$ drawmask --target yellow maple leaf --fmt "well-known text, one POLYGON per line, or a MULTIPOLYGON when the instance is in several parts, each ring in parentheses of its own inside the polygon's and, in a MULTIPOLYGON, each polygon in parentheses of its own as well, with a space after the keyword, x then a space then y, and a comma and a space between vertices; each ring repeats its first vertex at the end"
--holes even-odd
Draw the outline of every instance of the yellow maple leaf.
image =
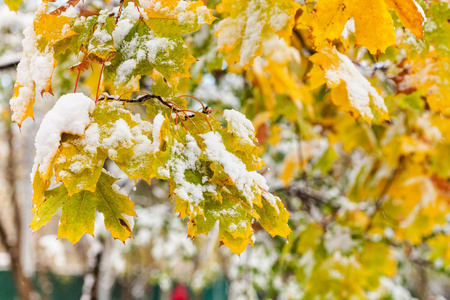
POLYGON ((64 39, 72 36, 78 34, 71 30, 69 23, 73 18, 65 16, 60 16, 43 13, 37 15, 34 21, 34 27, 36 34, 39 38, 38 40, 38 44, 42 51, 49 47, 53 47, 56 43, 64 39))
POLYGON ((48 3, 44 0, 36 13, 34 23, 34 27, 29 27, 24 30, 25 38, 23 43, 24 47, 24 52, 18 67, 16 82, 14 88, 14 95, 10 102, 13 113, 12 120, 20 126, 25 119, 29 117, 34 118, 33 110, 33 106, 35 102, 36 90, 42 95, 45 91, 52 93, 51 86, 53 71, 58 62, 54 59, 54 53, 53 46, 60 41, 75 34, 70 28, 69 23, 72 18, 61 16, 46 14, 48 3))
POLYGON ((427 103, 433 111, 441 112, 447 115, 449 113, 450 105, 450 82, 446 79, 450 77, 450 72, 448 68, 450 61, 447 57, 440 57, 436 51, 431 51, 425 58, 417 57, 405 61, 405 68, 408 72, 403 84, 407 87, 410 88, 427 91, 427 103))
POLYGON ((280 38, 290 38, 295 21, 295 14, 300 6, 295 2, 291 0, 253 0, 249 1, 245 0, 225 0, 217 7, 217 11, 228 16, 220 22, 217 28, 218 43, 219 51, 229 53, 229 58, 232 63, 240 61, 241 65, 246 69, 252 65, 254 58, 261 55, 261 47, 263 39, 272 32, 276 33, 280 38))
POLYGON ((31 87, 27 86, 22 86, 20 82, 16 82, 14 89, 14 95, 10 102, 11 108, 13 111, 12 120, 20 126, 26 118, 30 117, 34 119, 33 106, 35 102, 35 86, 32 82, 31 87))
POLYGON ((373 54, 379 55, 384 52, 386 48, 396 44, 395 37, 394 24, 391 16, 387 10, 393 9, 397 14, 405 27, 409 29, 415 36, 421 39, 423 34, 422 25, 424 18, 413 0, 400 1, 394 0, 319 0, 313 10, 304 20, 303 24, 311 28, 316 47, 320 48, 327 41, 331 41, 339 38, 348 20, 353 17, 355 25, 356 44, 366 47, 373 54))
POLYGON ((254 61, 252 68, 247 74, 250 81, 262 90, 264 103, 268 111, 275 111, 276 103, 275 94, 283 95, 287 93, 294 101, 299 100, 304 98, 300 88, 300 80, 296 74, 289 67, 290 64, 300 64, 301 60, 297 50, 289 45, 285 40, 280 38, 274 34, 262 41, 262 54, 264 58, 259 58, 254 61))
POLYGON ((332 99, 335 104, 346 109, 356 118, 361 117, 370 124, 377 114, 379 120, 388 120, 388 111, 383 99, 369 82, 355 67, 348 57, 338 52, 335 47, 325 46, 320 53, 314 55, 309 59, 316 65, 310 73, 311 81, 314 85, 313 88, 323 83, 322 77, 332 89, 332 99))

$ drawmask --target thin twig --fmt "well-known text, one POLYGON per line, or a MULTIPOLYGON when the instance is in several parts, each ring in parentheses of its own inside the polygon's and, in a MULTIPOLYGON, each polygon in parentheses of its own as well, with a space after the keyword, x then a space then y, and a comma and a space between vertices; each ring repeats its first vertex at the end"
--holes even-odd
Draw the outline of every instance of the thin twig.
POLYGON ((190 119, 194 116, 190 116, 185 112, 191 112, 202 117, 208 124, 211 130, 213 130, 212 126, 205 116, 197 112, 190 110, 186 110, 182 109, 179 105, 172 101, 168 101, 164 100, 161 96, 157 95, 149 94, 150 93, 140 92, 145 94, 134 99, 128 99, 118 98, 105 94, 103 94, 98 97, 98 101, 105 100, 119 101, 127 103, 142 103, 148 100, 152 99, 156 99, 162 104, 166 106, 170 109, 170 114, 175 113, 182 123, 185 128, 186 128, 182 119, 178 114, 182 114, 193 124, 196 129, 200 132, 196 124, 190 119))
POLYGON ((399 159, 399 163, 397 167, 392 171, 375 203, 375 209, 373 213, 369 216, 369 223, 364 231, 367 232, 372 228, 373 224, 373 220, 375 216, 381 209, 385 199, 386 195, 388 192, 399 172, 402 166, 405 159, 406 158, 402 155, 399 159))
POLYGON ((8 69, 12 68, 16 68, 20 61, 20 58, 19 60, 15 60, 10 62, 8 62, 4 64, 0 65, 0 70, 8 69))

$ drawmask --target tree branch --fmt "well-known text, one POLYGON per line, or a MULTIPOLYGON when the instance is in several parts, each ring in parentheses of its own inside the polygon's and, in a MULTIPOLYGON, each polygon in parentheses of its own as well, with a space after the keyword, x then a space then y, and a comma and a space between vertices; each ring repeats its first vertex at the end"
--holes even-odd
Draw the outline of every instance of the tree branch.
POLYGON ((4 70, 12 68, 16 68, 20 61, 20 58, 19 60, 15 60, 3 62, 0 62, 0 70, 4 70))
MULTIPOLYGON (((100 101, 104 100, 115 101, 119 101, 127 103, 142 103, 148 100, 152 99, 156 99, 164 105, 171 109, 172 109, 173 105, 163 99, 161 96, 157 95, 147 94, 139 96, 135 99, 125 99, 117 97, 104 94, 101 94, 98 100, 100 101)), ((175 107, 174 110, 176 109, 175 107)))
POLYGON ((376 214, 380 211, 386 197, 386 195, 392 185, 400 170, 402 166, 405 159, 406 158, 402 155, 399 159, 399 163, 397 167, 393 170, 386 182, 378 198, 375 203, 375 209, 373 213, 369 216, 369 223, 364 231, 367 232, 372 228, 373 224, 373 220, 376 214))

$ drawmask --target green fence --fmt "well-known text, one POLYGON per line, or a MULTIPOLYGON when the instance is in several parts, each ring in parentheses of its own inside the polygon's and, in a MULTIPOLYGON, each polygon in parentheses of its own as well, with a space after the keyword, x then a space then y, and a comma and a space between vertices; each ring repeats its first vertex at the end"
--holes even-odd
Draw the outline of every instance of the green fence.
MULTIPOLYGON (((42 285, 45 284, 45 288, 46 293, 51 294, 51 300, 58 300, 62 299, 67 300, 79 300, 82 294, 82 288, 84 280, 84 276, 66 276, 56 275, 52 273, 47 273, 45 276, 45 283, 43 283, 35 278, 33 280, 38 292, 43 292, 42 285)), ((228 283, 224 277, 204 289, 199 297, 195 298, 202 300, 227 300, 228 283)), ((10 271, 0 271, 0 300, 14 300, 18 299, 12 275, 10 271)), ((123 286, 117 281, 112 289, 111 300, 119 300, 124 299, 123 294, 123 286)), ((149 300, 159 300, 162 292, 158 286, 151 286, 147 292, 149 300)))

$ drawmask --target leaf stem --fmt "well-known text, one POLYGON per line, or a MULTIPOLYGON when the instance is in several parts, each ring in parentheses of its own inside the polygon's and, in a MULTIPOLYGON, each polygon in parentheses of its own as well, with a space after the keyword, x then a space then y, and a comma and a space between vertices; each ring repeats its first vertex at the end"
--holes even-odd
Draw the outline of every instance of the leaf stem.
POLYGON ((77 77, 75 86, 74 91, 74 93, 76 93, 79 80, 83 64, 86 58, 88 51, 88 49, 86 49, 86 52, 85 52, 82 60, 79 66, 79 69, 77 77))
POLYGON ((104 65, 105 65, 105 61, 103 61, 102 64, 101 70, 100 72, 98 84, 97 88, 96 99, 95 104, 97 105, 99 98, 98 100, 99 96, 99 91, 102 77, 103 73, 104 65))

